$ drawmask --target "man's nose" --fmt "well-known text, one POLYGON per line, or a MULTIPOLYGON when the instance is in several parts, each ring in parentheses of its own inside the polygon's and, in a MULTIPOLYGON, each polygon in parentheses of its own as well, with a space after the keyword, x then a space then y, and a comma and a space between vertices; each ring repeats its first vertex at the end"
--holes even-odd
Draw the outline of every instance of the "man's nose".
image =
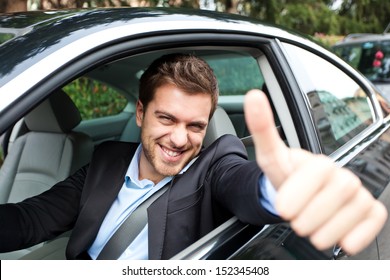
POLYGON ((170 136, 170 139, 174 147, 182 147, 186 145, 188 140, 188 132, 186 127, 184 126, 178 125, 173 128, 173 129, 170 136))

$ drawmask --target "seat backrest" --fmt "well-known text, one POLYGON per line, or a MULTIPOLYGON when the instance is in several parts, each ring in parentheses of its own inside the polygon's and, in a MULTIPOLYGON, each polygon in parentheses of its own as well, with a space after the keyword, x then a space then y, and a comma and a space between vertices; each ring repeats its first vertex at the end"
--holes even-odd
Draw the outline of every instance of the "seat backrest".
POLYGON ((218 106, 215 111, 213 116, 210 120, 207 129, 205 137, 203 143, 204 147, 208 147, 210 145, 217 139, 223 135, 227 134, 231 134, 237 136, 236 132, 231 120, 226 112, 223 108, 218 106))
POLYGON ((129 142, 140 143, 141 139, 141 134, 140 129, 136 123, 136 114, 134 113, 130 118, 125 127, 121 135, 119 140, 122 141, 129 142))
POLYGON ((0 171, 0 203, 17 202, 29 197, 40 193, 46 190, 59 181, 64 179, 81 167, 89 162, 91 156, 93 151, 93 143, 90 137, 82 133, 73 132, 72 129, 82 120, 79 111, 64 91, 57 91, 33 110, 25 116, 24 120, 29 132, 17 138, 11 147, 0 171))

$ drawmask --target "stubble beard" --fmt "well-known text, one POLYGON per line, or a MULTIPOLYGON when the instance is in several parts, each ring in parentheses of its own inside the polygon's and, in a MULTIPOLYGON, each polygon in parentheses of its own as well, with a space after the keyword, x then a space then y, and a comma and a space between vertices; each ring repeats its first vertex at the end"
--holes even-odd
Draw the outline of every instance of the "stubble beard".
POLYGON ((170 164, 162 161, 157 155, 158 153, 157 149, 160 149, 159 144, 157 144, 154 140, 150 139, 146 139, 146 137, 141 136, 142 138, 143 148, 143 152, 147 161, 153 168, 157 174, 163 177, 174 176, 178 174, 184 167, 186 163, 170 164))

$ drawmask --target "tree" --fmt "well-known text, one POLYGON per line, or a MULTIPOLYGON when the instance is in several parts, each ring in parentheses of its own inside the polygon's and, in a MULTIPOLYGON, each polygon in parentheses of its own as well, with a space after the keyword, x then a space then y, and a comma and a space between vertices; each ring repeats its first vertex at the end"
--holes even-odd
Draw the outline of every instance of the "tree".
POLYGON ((0 12, 11 12, 26 11, 27 9, 27 0, 0 0, 0 12))
POLYGON ((322 33, 338 33, 337 20, 337 14, 334 13, 331 8, 335 0, 324 0, 320 1, 316 0, 241 0, 243 9, 241 14, 261 19, 268 22, 281 25, 293 29, 309 34, 322 33))
POLYGON ((376 0, 343 0, 338 12, 341 18, 341 30, 344 34, 351 33, 359 33, 370 32, 379 33, 383 32, 386 27, 390 22, 390 1, 376 0))
MULTIPOLYGON (((92 7, 147 6, 182 7, 199 9, 201 7, 212 7, 219 11, 240 14, 263 20, 272 23, 281 25, 311 35, 316 33, 335 34, 341 34, 371 32, 381 33, 390 22, 390 0, 376 0, 29 0, 35 3, 38 9, 54 9, 92 7), (336 7, 335 3, 342 3, 336 7)), ((27 0, 0 0, 0 12, 23 11, 27 10, 27 0)))

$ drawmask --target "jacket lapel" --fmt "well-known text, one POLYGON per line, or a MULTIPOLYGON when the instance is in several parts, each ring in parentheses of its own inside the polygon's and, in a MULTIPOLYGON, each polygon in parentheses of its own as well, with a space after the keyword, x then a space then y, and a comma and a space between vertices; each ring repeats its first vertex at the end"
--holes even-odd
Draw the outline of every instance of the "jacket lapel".
POLYGON ((80 213, 72 233, 67 250, 67 254, 75 257, 89 248, 94 240, 101 225, 114 200, 115 200, 123 184, 125 174, 136 149, 136 146, 131 146, 127 145, 113 151, 108 148, 109 155, 105 154, 96 156, 92 162, 96 164, 90 166, 84 188, 82 202, 80 213))

